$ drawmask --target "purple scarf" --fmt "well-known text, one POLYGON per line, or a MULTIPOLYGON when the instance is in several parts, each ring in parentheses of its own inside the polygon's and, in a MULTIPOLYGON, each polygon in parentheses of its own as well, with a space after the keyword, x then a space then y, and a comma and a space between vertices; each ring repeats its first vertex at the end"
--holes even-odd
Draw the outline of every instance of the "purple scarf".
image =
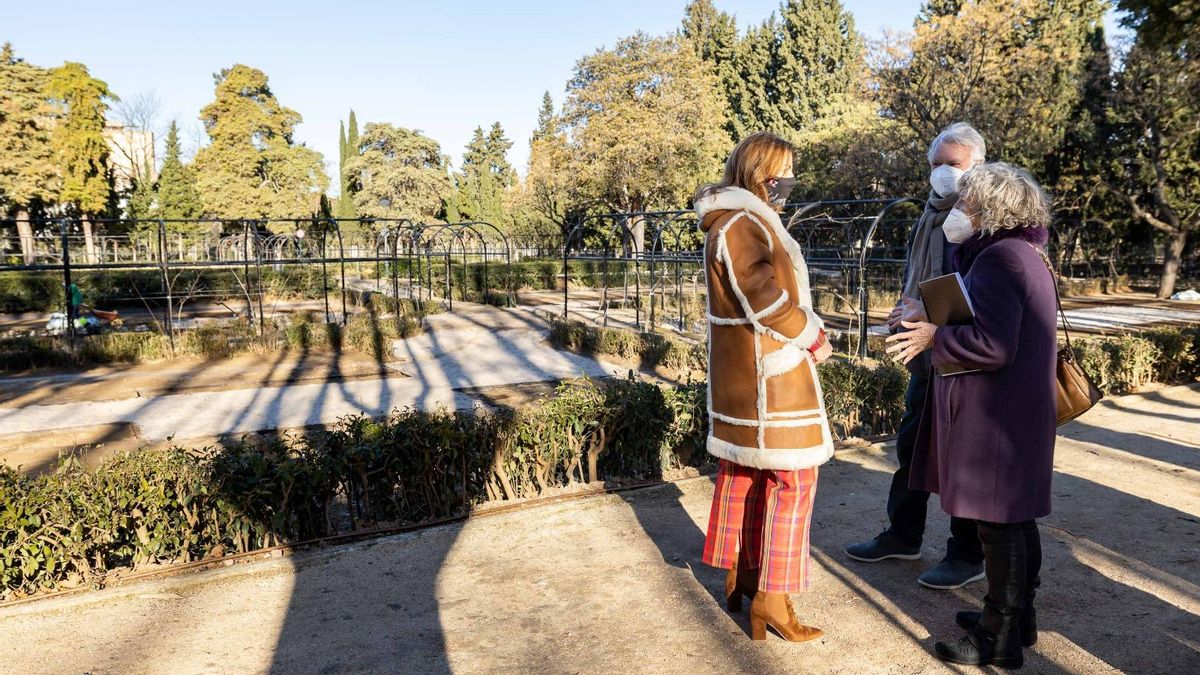
POLYGON ((1025 241, 1044 249, 1049 239, 1049 230, 1044 227, 1019 227, 1000 230, 990 235, 978 232, 958 247, 954 254, 954 270, 965 276, 968 272, 979 254, 995 243, 1008 239, 1017 239, 1025 241))

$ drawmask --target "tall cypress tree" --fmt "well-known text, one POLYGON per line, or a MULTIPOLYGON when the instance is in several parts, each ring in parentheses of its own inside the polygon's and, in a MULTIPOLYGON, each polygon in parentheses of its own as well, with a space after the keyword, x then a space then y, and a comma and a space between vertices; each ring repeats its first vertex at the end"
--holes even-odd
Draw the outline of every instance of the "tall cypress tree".
POLYGON ((685 9, 681 32, 686 41, 704 61, 712 66, 720 81, 727 100, 727 118, 725 129, 735 141, 747 132, 748 127, 737 113, 746 90, 740 79, 736 63, 738 43, 738 29, 734 16, 716 9, 711 0, 692 0, 685 9))
MULTIPOLYGON (((164 159, 158 182, 156 203, 158 217, 170 220, 198 218, 201 214, 201 207, 199 195, 195 183, 195 177, 191 166, 182 163, 177 122, 172 120, 167 133, 164 159)), ((191 228, 181 226, 181 229, 204 229, 199 226, 191 228)))
POLYGON ((351 109, 349 115, 348 122, 347 141, 347 150, 350 155, 358 154, 360 136, 355 111, 351 109))
POLYGON ((773 77, 771 83, 784 132, 796 133, 818 118, 832 105, 836 105, 854 86, 860 75, 864 57, 864 46, 855 29, 853 18, 839 0, 786 0, 781 6, 773 77))
POLYGON ((531 143, 537 141, 550 137, 555 133, 557 125, 557 119, 555 113, 553 100, 549 91, 545 91, 543 95, 542 102, 538 112, 537 125, 531 137, 531 143))
POLYGON ((346 125, 342 125, 340 129, 340 160, 339 164, 340 192, 336 208, 336 217, 343 219, 352 219, 357 217, 357 211, 354 204, 353 195, 354 182, 350 180, 350 175, 346 168, 349 161, 359 153, 359 138, 358 127, 355 112, 350 110, 347 132, 346 125))

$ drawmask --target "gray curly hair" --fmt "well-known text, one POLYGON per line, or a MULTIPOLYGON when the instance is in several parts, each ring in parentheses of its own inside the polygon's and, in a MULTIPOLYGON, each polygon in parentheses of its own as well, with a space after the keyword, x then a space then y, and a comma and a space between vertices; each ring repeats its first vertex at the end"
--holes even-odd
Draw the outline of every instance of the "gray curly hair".
POLYGON ((971 215, 979 214, 981 231, 991 234, 1004 229, 1048 227, 1052 218, 1051 199, 1030 173, 1018 167, 1002 162, 997 162, 975 166, 962 177, 959 192, 960 199, 967 207, 971 215))

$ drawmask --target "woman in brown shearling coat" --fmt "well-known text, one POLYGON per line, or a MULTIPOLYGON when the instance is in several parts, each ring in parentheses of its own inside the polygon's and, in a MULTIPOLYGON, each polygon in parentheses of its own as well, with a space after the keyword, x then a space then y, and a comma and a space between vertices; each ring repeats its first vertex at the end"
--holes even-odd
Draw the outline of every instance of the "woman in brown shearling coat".
POLYGON ((792 169, 793 153, 790 145, 773 134, 758 132, 740 142, 727 161, 722 182, 700 190, 694 207, 706 236, 705 253, 709 331, 709 452, 720 459, 703 558, 705 563, 729 570, 725 587, 730 611, 740 610, 743 595, 751 598, 752 639, 764 639, 768 625, 790 642, 819 638, 821 630, 798 623, 787 595, 808 589, 810 519, 819 466, 832 456, 833 449, 816 367, 831 351, 820 320, 813 311, 807 268, 798 245, 784 230, 778 214, 795 182, 792 169))

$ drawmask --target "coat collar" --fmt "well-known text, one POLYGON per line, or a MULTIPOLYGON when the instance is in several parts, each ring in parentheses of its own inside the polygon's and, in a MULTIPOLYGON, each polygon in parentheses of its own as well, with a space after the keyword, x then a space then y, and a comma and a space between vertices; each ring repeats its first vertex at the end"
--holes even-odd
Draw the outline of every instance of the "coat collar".
POLYGON ((782 224, 778 213, 760 198, 751 192, 742 188, 734 186, 728 186, 709 193, 695 202, 694 208, 703 229, 706 215, 712 212, 722 210, 746 210, 760 219, 782 230, 782 224))
POLYGON ((798 301, 806 307, 812 307, 812 300, 808 269, 800 246, 784 227, 779 214, 764 201, 749 191, 735 186, 728 186, 711 192, 695 202, 694 207, 701 230, 706 231, 711 223, 706 220, 707 216, 715 212, 724 210, 745 211, 760 220, 773 231, 784 247, 796 273, 799 296, 798 301))

